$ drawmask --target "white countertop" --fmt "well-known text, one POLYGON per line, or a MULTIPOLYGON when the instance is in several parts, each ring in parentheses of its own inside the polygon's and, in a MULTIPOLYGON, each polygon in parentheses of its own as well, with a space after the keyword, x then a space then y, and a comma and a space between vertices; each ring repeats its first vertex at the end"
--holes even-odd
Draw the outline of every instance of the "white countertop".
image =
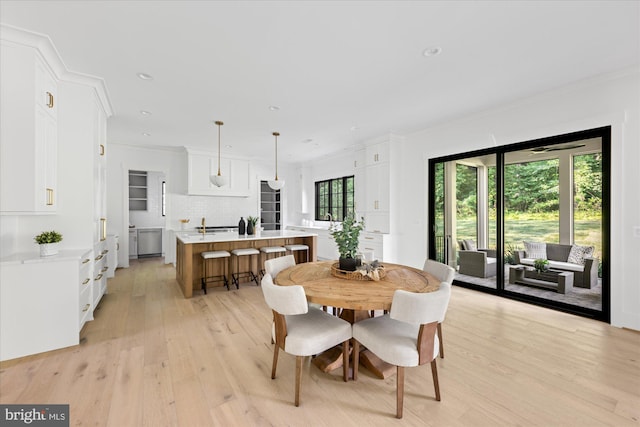
POLYGON ((317 236, 317 234, 313 233, 288 230, 279 230, 275 231, 261 231, 254 235, 240 235, 236 232, 215 232, 204 235, 191 232, 176 232, 176 237, 185 244, 202 243, 243 241, 262 240, 284 238, 306 237, 317 236))
POLYGON ((35 263, 56 262, 74 260, 79 260, 84 256, 90 257, 91 249, 62 249, 55 255, 40 258, 39 251, 18 253, 7 256, 0 259, 0 264, 2 265, 35 263))

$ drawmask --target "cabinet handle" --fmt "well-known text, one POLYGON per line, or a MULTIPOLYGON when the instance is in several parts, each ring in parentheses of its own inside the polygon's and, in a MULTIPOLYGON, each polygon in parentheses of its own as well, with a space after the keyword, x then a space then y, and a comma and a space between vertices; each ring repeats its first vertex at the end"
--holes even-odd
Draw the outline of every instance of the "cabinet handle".
POLYGON ((94 281, 98 281, 102 278, 103 274, 99 274, 94 280, 94 281))
POLYGON ((90 304, 86 304, 83 310, 81 311, 85 312, 88 311, 91 305, 90 304))
POLYGON ((108 266, 106 266, 102 268, 101 272, 106 272, 108 270, 108 266))
POLYGON ((88 258, 84 260, 83 259, 82 264, 85 264, 91 260, 88 258))
POLYGON ((96 260, 94 261, 98 261, 102 259, 103 257, 102 253, 101 255, 100 255, 94 259, 96 260))
POLYGON ((369 250, 373 250, 371 251, 375 250, 373 248, 366 247, 363 249, 369 250))
POLYGON ((101 254, 106 254, 110 251, 107 249, 106 249, 102 251, 101 254))
POLYGON ((90 278, 86 278, 82 283, 82 285, 86 285, 90 280, 90 278))
POLYGON ((102 144, 100 144, 99 147, 100 147, 99 154, 100 156, 104 156, 105 154, 105 146, 102 144))
POLYGON ((364 237, 365 239, 370 240, 374 240, 374 238, 372 237, 364 237))
POLYGON ((101 233, 100 237, 100 241, 102 241, 106 240, 107 229, 106 222, 107 221, 106 218, 100 218, 101 231, 99 232, 101 233))
POLYGON ((48 92, 46 92, 47 94, 47 107, 51 109, 52 108, 54 107, 54 97, 52 93, 48 92))
POLYGON ((47 196, 47 198, 46 205, 51 206, 54 204, 54 190, 51 188, 46 188, 47 196))
POLYGON ((116 245, 116 249, 118 252, 119 248, 119 241, 116 245))

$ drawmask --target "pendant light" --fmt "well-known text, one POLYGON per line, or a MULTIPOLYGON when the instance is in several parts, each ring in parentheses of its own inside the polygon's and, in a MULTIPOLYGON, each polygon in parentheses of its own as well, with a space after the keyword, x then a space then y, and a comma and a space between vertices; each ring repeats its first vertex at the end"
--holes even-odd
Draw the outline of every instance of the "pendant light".
POLYGON ((285 184, 284 180, 279 180, 278 178, 277 155, 277 141, 279 134, 280 136, 279 132, 273 132, 272 134, 274 135, 275 139, 275 178, 274 180, 270 180, 268 181, 268 185, 271 189, 275 190, 279 190, 283 188, 285 184))
POLYGON ((226 185, 226 181, 225 177, 221 176, 220 163, 220 128, 224 123, 221 121, 216 121, 214 122, 218 127, 218 170, 217 175, 211 175, 210 178, 211 183, 217 187, 221 187, 226 185))

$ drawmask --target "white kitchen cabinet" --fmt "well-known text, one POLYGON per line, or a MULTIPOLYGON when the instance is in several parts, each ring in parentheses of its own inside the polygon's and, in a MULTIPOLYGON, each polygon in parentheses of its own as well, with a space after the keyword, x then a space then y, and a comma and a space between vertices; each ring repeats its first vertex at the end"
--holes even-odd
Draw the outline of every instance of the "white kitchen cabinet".
POLYGON ((318 233, 317 244, 317 258, 321 260, 336 260, 339 258, 339 254, 337 245, 335 241, 328 231, 324 232, 318 233))
POLYGON ((251 188, 250 169, 249 161, 240 159, 222 158, 220 162, 221 175, 225 177, 227 181, 226 185, 222 187, 217 187, 210 183, 210 175, 216 175, 218 170, 218 160, 217 156, 208 152, 187 149, 187 171, 188 175, 187 180, 188 185, 187 192, 190 195, 225 196, 234 197, 249 197, 251 188))
POLYGON ((119 240, 119 235, 109 234, 107 237, 107 247, 108 251, 107 256, 107 264, 108 268, 107 273, 107 278, 113 278, 115 275, 115 271, 118 266, 119 240))
POLYGON ((372 145, 356 152, 356 164, 361 165, 354 170, 356 211, 365 218, 365 230, 374 232, 385 233, 390 233, 390 164, 389 141, 372 145))
POLYGON ((359 239, 359 252, 362 253, 367 261, 376 260, 390 262, 395 262, 391 253, 391 237, 389 234, 366 232, 361 232, 359 239))
POLYGON ((354 195, 355 209, 358 215, 359 216, 363 216, 367 210, 367 189, 365 160, 366 156, 366 149, 355 151, 354 170, 354 195))
POLYGON ((57 199, 57 150, 58 138, 57 123, 58 99, 57 82, 52 70, 41 55, 36 49, 3 39, 0 45, 0 81, 2 125, 0 129, 0 191, 2 195, 0 213, 12 215, 31 214, 47 214, 56 213, 57 199))
POLYGON ((60 193, 62 210, 58 212, 60 226, 65 237, 64 243, 72 247, 92 247, 97 243, 106 241, 107 226, 106 203, 106 159, 107 155, 106 128, 107 115, 93 87, 60 80, 58 87, 59 94, 65 101, 60 103, 58 116, 60 141, 59 148, 59 183, 65 191, 60 193))
POLYGON ((79 284, 79 300, 78 305, 79 327, 79 332, 87 321, 93 320, 93 292, 92 283, 93 267, 94 265, 92 259, 93 253, 89 251, 84 254, 81 258, 80 265, 79 284))
POLYGON ((288 230, 300 231, 304 232, 317 234, 317 251, 316 253, 318 260, 337 260, 339 256, 337 245, 331 235, 329 230, 320 228, 309 228, 301 226, 287 226, 288 230))
POLYGON ((130 229, 129 232, 129 259, 137 259, 138 257, 137 233, 137 229, 130 229))
POLYGON ((381 163, 379 164, 370 166, 366 168, 366 182, 365 186, 366 190, 366 199, 367 201, 366 210, 370 211, 389 212, 389 206, 390 191, 389 180, 389 163, 381 163))
POLYGON ((86 279, 92 275, 92 250, 84 250, 62 250, 57 255, 41 258, 34 254, 16 254, 0 260, 0 356, 0 360, 7 360, 79 344, 79 332, 86 321, 92 318, 91 289, 86 279))
POLYGON ((385 141, 367 146, 365 150, 366 154, 366 158, 365 163, 368 166, 377 164, 382 163, 389 162, 390 158, 390 149, 389 142, 385 141))
POLYGON ((354 156, 355 157, 354 162, 354 169, 364 168, 367 164, 367 153, 366 149, 362 149, 355 151, 354 156))
POLYGON ((94 247, 94 253, 93 251, 94 259, 93 277, 92 292, 92 309, 95 309, 99 303, 102 297, 106 293, 107 287, 107 272, 109 267, 107 263, 108 257, 107 258, 108 251, 106 242, 98 242, 94 247))

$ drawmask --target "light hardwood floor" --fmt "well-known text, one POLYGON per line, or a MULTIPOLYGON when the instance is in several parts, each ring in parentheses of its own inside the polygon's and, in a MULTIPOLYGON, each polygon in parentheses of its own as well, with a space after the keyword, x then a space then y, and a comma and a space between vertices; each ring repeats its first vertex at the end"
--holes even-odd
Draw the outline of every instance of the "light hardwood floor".
POLYGON ((638 426, 640 418, 640 334, 598 322, 454 287, 447 318, 444 324, 445 358, 437 360, 443 401, 435 402, 429 365, 406 370, 404 419, 395 420, 395 376, 379 381, 362 369, 358 382, 343 383, 340 369, 325 375, 307 361, 304 368, 300 407, 293 406, 295 357, 280 352, 277 379, 270 380, 272 349, 270 342, 271 314, 264 302, 260 288, 250 284, 241 285, 240 290, 211 289, 206 296, 199 292, 191 300, 184 299, 175 278, 175 268, 163 264, 160 258, 132 262, 130 269, 118 269, 93 320, 84 327, 80 346, 0 363, 0 403, 69 403, 72 425, 145 426, 350 426, 372 425, 441 426, 638 426))

